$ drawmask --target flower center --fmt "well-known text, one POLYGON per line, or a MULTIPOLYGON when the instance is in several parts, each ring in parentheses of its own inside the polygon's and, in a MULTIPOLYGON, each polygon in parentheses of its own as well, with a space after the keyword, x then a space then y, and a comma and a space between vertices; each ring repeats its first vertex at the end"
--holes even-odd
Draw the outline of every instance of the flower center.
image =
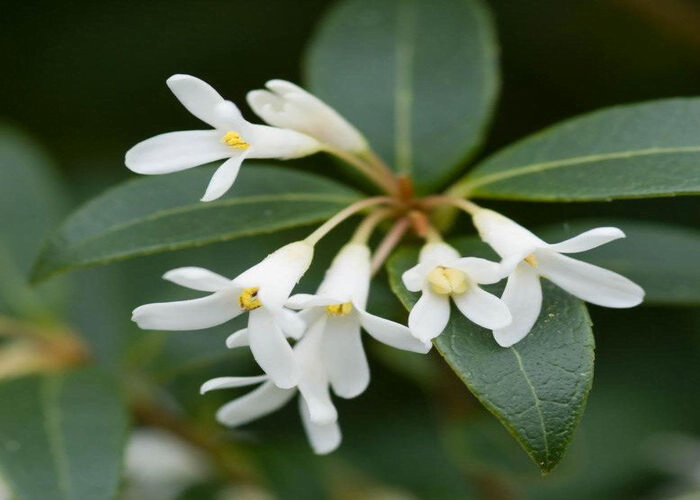
POLYGON ((469 287, 469 282, 465 274, 459 270, 442 266, 438 266, 428 273, 427 279, 431 287, 434 292, 441 295, 458 294, 464 293, 469 287))
POLYGON ((338 316, 344 316, 348 314, 352 311, 353 307, 350 302, 339 304, 334 304, 326 306, 326 310, 329 315, 338 316))
POLYGON ((537 262, 536 256, 532 253, 525 258, 524 261, 534 267, 537 267, 538 263, 537 262))
POLYGON ((260 300, 257 296, 259 289, 258 287, 250 287, 243 290, 239 296, 239 303, 241 308, 247 311, 250 311, 258 308, 262 306, 262 302, 260 300))
POLYGON ((221 141, 227 145, 236 149, 241 150, 247 150, 250 146, 241 136, 240 134, 234 131, 229 131, 222 137, 221 141))

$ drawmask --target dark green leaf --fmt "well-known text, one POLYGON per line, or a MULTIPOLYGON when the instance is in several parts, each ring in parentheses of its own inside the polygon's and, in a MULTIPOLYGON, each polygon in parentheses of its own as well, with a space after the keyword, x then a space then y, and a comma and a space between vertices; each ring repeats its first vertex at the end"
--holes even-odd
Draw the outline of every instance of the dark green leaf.
POLYGON ((128 417, 114 385, 102 375, 90 369, 61 376, 23 379, 3 384, 0 388, 0 466, 14 493, 21 499, 64 500, 89 500, 115 498, 119 482, 123 447, 126 440, 128 417))
POLYGON ((609 108, 563 122, 531 136, 495 154, 480 164, 452 190, 453 194, 477 197, 537 201, 594 201, 621 198, 641 198, 696 194, 700 193, 700 135, 696 132, 700 127, 700 98, 672 99, 609 108))
MULTIPOLYGON (((490 332, 469 322, 455 308, 446 329, 435 341, 435 346, 451 367, 473 393, 503 424, 520 443, 544 473, 548 472, 560 461, 570 442, 582 414, 593 377, 594 342, 587 311, 582 302, 543 280, 544 300, 540 318, 528 336, 513 347, 503 348, 497 345, 490 332)), ((392 288, 408 309, 417 301, 417 295, 407 291, 401 282, 401 274, 415 263, 417 254, 415 250, 404 249, 396 254, 388 264, 392 288)))
POLYGON ((490 15, 478 0, 441 0, 426 2, 415 0, 346 0, 338 5, 325 19, 311 45, 306 68, 312 90, 342 113, 366 135, 374 149, 400 172, 412 175, 421 190, 429 190, 446 181, 454 171, 480 145, 496 97, 498 86, 497 47, 490 15))
POLYGON ((202 167, 179 173, 131 181, 111 190, 88 203, 73 214, 46 245, 33 270, 33 280, 38 281, 67 270, 122 260, 138 256, 193 247, 244 236, 271 232, 321 221, 358 199, 357 193, 326 179, 310 174, 272 166, 256 164, 243 169, 230 194, 216 201, 204 203, 197 199, 198 187, 205 186, 213 173, 213 168, 202 167))

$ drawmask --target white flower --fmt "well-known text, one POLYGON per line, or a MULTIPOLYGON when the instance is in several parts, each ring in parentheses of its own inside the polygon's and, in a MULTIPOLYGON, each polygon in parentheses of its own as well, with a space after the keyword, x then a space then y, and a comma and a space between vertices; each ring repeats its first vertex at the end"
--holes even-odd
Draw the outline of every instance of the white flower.
MULTIPOLYGON (((324 336, 323 325, 317 323, 311 327, 301 340, 294 346, 294 353, 300 372, 296 388, 281 388, 277 386, 265 376, 251 377, 221 377, 207 381, 201 388, 202 394, 211 390, 244 386, 262 383, 259 388, 222 406, 217 412, 217 419, 220 423, 232 427, 240 426, 277 410, 286 404, 298 392, 300 393, 299 404, 303 424, 312 447, 317 454, 329 453, 339 446, 341 439, 341 434, 337 421, 338 415, 331 399, 329 388, 329 378, 323 358, 323 344, 324 336)), ((238 340, 241 341, 243 336, 239 335, 238 340)))
POLYGON ((512 258, 518 263, 508 280, 503 297, 513 316, 513 322, 507 327, 494 329, 494 336, 499 344, 506 347, 511 346, 526 336, 535 324, 541 309, 542 295, 539 277, 545 277, 569 293, 585 301, 598 305, 615 308, 626 308, 635 306, 642 302, 644 295, 643 289, 628 279, 614 272, 562 255, 564 253, 579 253, 626 236, 620 229, 612 227, 595 228, 572 238, 556 244, 548 244, 520 225, 496 212, 481 208, 472 217, 482 239, 504 258, 512 258))
POLYGON ((293 83, 282 80, 271 80, 266 83, 267 90, 255 90, 248 93, 247 100, 252 109, 267 123, 274 126, 295 130, 313 137, 324 143, 339 149, 355 153, 361 153, 369 149, 367 142, 360 132, 332 108, 316 97, 293 83))
POLYGON ((371 276, 370 251, 366 244, 351 243, 344 246, 333 261, 315 295, 299 294, 288 299, 287 306, 294 309, 304 309, 300 314, 312 330, 319 329, 322 333, 321 347, 322 353, 321 358, 334 392, 343 398, 352 398, 363 392, 369 383, 370 375, 361 337, 361 328, 365 329, 373 338, 393 347, 414 352, 427 353, 432 344, 421 342, 413 337, 406 326, 371 314, 365 310, 367 301, 371 276))
POLYGON ((213 175, 202 201, 211 201, 220 197, 233 185, 243 160, 247 158, 270 158, 289 159, 308 155, 317 152, 320 148, 318 141, 306 135, 290 130, 248 123, 242 116, 235 104, 222 98, 213 88, 203 81, 188 75, 174 75, 167 80, 167 84, 178 99, 193 115, 211 126, 214 130, 201 130, 164 133, 141 142, 126 152, 125 165, 134 172, 142 174, 163 174, 183 170, 222 159, 227 159, 213 175))
POLYGON ((232 280, 201 268, 188 267, 172 270, 165 274, 163 278, 182 286, 201 291, 214 292, 208 296, 192 300, 144 305, 134 310, 132 319, 143 329, 173 330, 192 330, 208 328, 227 322, 244 312, 250 311, 247 331, 252 352, 257 362, 279 387, 292 387, 297 383, 299 374, 292 350, 285 336, 298 337, 303 331, 304 324, 284 306, 294 286, 309 267, 313 256, 313 247, 302 241, 289 244, 272 253, 259 263, 232 280))
POLYGON ((450 297, 463 315, 476 324, 491 329, 504 327, 511 322, 511 316, 507 306, 502 300, 483 290, 477 285, 496 283, 506 276, 508 270, 504 266, 484 259, 473 257, 460 258, 458 251, 444 242, 432 242, 426 244, 421 250, 418 264, 404 273, 402 277, 404 285, 410 291, 423 293, 410 312, 408 325, 411 333, 424 342, 428 342, 442 333, 448 323, 450 315, 450 297))

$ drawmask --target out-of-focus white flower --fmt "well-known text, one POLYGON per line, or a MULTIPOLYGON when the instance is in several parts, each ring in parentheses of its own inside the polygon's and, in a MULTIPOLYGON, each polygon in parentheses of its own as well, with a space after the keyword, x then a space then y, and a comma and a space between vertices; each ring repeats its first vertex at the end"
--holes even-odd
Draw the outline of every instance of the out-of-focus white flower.
POLYGON ((211 201, 220 197, 233 185, 243 160, 247 158, 268 158, 291 159, 315 153, 320 149, 320 144, 313 138, 295 131, 250 123, 244 119, 235 104, 222 98, 212 87, 200 79, 187 75, 173 75, 167 81, 168 86, 184 106, 195 116, 211 126, 214 130, 200 130, 165 133, 138 143, 126 153, 125 163, 128 168, 137 173, 149 175, 171 173, 222 159, 227 159, 215 172, 201 201, 211 201))
POLYGON ((341 441, 341 433, 337 421, 337 413, 330 396, 328 375, 323 360, 322 344, 323 340, 323 325, 315 324, 294 347, 294 353, 299 369, 298 383, 295 388, 280 388, 265 376, 249 377, 221 377, 210 380, 203 384, 201 391, 202 395, 211 390, 238 387, 262 383, 257 389, 222 406, 217 412, 217 419, 220 423, 232 427, 240 426, 277 410, 291 400, 296 393, 300 392, 299 405, 303 424, 313 450, 319 454, 330 453, 338 447, 341 441))
POLYGON ((208 296, 191 300, 163 303, 147 304, 134 310, 132 319, 143 329, 170 330, 192 330, 208 328, 224 323, 245 312, 250 312, 246 331, 253 355, 260 366, 278 386, 288 388, 297 385, 299 371, 292 350, 285 336, 298 337, 303 333, 304 323, 284 306, 293 288, 310 265, 313 255, 313 247, 301 240, 280 248, 259 263, 232 280, 201 268, 189 267, 172 270, 165 274, 164 278, 179 285, 201 291, 214 292, 208 296))
POLYGON ((125 451, 125 471, 126 481, 124 495, 125 500, 172 500, 178 497, 188 486, 206 479, 213 472, 208 457, 198 449, 165 431, 153 428, 140 428, 133 431, 125 451))
POLYGON ((404 273, 402 277, 404 285, 410 291, 423 293, 410 312, 408 325, 411 333, 423 342, 428 342, 442 333, 448 323, 450 315, 450 297, 465 317, 477 324, 490 329, 501 328, 511 323, 511 315, 505 303, 497 297, 481 289, 478 285, 496 283, 507 275, 507 266, 476 257, 461 258, 456 249, 443 242, 430 242, 422 247, 418 264, 404 273))
POLYGON ((299 294, 291 297, 286 305, 292 309, 304 309, 300 314, 311 329, 320 329, 322 333, 322 355, 320 360, 324 365, 334 392, 343 398, 352 398, 363 392, 369 383, 370 375, 361 337, 362 327, 374 338, 392 347, 425 354, 431 348, 431 344, 421 342, 411 335, 409 329, 405 326, 369 313, 365 310, 367 301, 371 277, 370 250, 365 244, 349 243, 343 247, 333 261, 315 295, 299 294))
POLYGON ((327 144, 339 149, 355 153, 361 153, 368 150, 368 143, 361 133, 335 110, 313 95, 293 83, 282 80, 271 80, 266 83, 267 90, 255 90, 248 93, 247 100, 252 109, 266 122, 271 125, 294 130, 308 135, 317 139, 322 143, 327 144))
POLYGON ((482 239, 492 247, 501 257, 512 259, 518 263, 508 280, 503 297, 513 316, 511 325, 494 329, 494 336, 499 344, 506 347, 513 345, 526 336, 535 324, 541 310, 542 298, 540 276, 545 277, 569 293, 583 300, 597 305, 614 308, 626 308, 635 306, 643 302, 644 290, 632 281, 616 273, 566 256, 561 254, 582 252, 626 236, 619 228, 603 227, 592 229, 572 238, 556 244, 548 244, 517 223, 492 210, 480 209, 473 214, 473 221, 482 239))

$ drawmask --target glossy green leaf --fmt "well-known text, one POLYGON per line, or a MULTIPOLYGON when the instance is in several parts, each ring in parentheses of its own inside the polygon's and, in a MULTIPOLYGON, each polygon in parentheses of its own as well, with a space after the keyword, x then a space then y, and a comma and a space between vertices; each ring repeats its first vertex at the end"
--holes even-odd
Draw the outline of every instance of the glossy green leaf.
POLYGON ((91 370, 47 378, 25 378, 0 385, 0 464, 3 474, 17 498, 49 500, 89 500, 115 498, 119 482, 123 450, 127 433, 128 418, 122 400, 118 397, 115 386, 102 375, 91 370))
POLYGON ((700 193, 700 135, 696 132, 700 127, 700 98, 670 99, 609 108, 566 121, 526 138, 486 159, 471 172, 451 192, 455 194, 477 197, 537 201, 592 201, 622 198, 641 198, 696 194, 700 193))
POLYGON ((475 151, 484 138, 484 129, 490 117, 498 88, 497 46, 489 13, 479 0, 441 0, 426 2, 415 0, 345 0, 333 9, 322 23, 310 47, 306 68, 311 89, 339 111, 364 133, 375 150, 398 171, 412 175, 421 190, 432 189, 446 181, 458 166, 475 151))
POLYGON ((358 199, 357 193, 334 182, 311 174, 278 167, 255 164, 243 169, 235 185, 227 196, 207 204, 198 200, 201 188, 207 184, 213 172, 212 168, 202 167, 179 173, 129 181, 92 200, 72 214, 44 248, 34 268, 33 279, 39 281, 57 273, 76 268, 122 260, 138 256, 181 249, 318 222, 323 220, 358 199))
MULTIPOLYGON (((519 442, 544 473, 549 472, 562 458, 571 440, 583 412, 593 377, 594 342, 589 316, 582 302, 543 280, 544 301, 540 318, 528 336, 513 347, 503 348, 497 345, 489 331, 468 321, 454 307, 448 327, 434 342, 436 348, 469 389, 501 422, 519 442)), ((408 292, 400 281, 402 273, 416 263, 417 251, 405 248, 396 254, 388 264, 392 288, 408 309, 414 304, 419 295, 408 292)))

